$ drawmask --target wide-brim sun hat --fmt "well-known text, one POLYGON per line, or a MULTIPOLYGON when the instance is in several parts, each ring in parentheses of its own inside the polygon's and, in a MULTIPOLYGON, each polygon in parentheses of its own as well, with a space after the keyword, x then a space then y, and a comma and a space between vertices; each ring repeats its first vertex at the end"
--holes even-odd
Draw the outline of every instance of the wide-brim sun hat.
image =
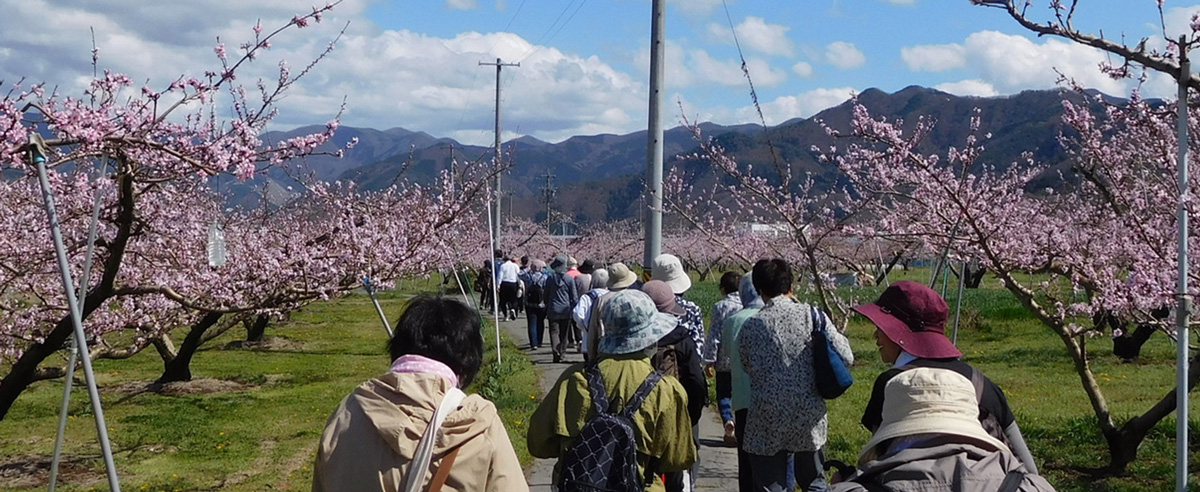
POLYGON ((676 256, 669 254, 662 254, 653 259, 652 268, 651 280, 661 280, 667 283, 675 294, 681 294, 687 291, 692 286, 692 281, 683 267, 680 260, 676 256))
POLYGON ((897 282, 888 287, 875 302, 852 307, 854 311, 867 317, 890 339, 906 352, 917 357, 937 359, 962 357, 962 353, 944 334, 948 313, 948 305, 937 292, 920 283, 906 280, 897 282))
POLYGON ((946 434, 969 438, 975 444, 997 450, 1009 450, 1005 444, 985 431, 978 419, 978 406, 973 383, 964 376, 951 370, 934 368, 915 368, 900 373, 891 379, 885 388, 881 425, 862 449, 859 456, 859 464, 875 459, 878 445, 893 438, 926 434, 946 434))
POLYGON ((637 275, 633 272, 624 263, 618 262, 610 265, 607 269, 609 273, 609 279, 607 287, 610 289, 624 289, 629 287, 637 281, 637 275))
POLYGON ((660 339, 672 331, 677 324, 677 318, 657 311, 653 302, 647 294, 636 290, 623 290, 614 294, 604 302, 601 313, 605 328, 605 333, 597 347, 598 352, 616 355, 634 353, 656 345, 660 339))

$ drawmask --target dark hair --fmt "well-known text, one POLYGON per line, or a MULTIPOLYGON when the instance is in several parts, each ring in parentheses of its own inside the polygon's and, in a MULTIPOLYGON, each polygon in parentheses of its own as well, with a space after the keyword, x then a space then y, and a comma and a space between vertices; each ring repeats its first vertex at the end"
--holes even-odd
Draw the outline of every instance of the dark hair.
POLYGON ((741 275, 732 271, 727 271, 721 276, 719 283, 722 294, 738 293, 741 275))
POLYGON ((524 266, 529 264, 529 257, 526 255, 520 258, 520 263, 523 267, 524 266))
POLYGON ((755 288, 764 300, 770 299, 789 292, 793 282, 793 275, 789 264, 781 258, 761 259, 755 264, 752 273, 752 281, 755 288))
POLYGON ((396 324, 394 335, 389 344, 389 352, 393 360, 404 355, 419 355, 439 361, 450 367, 459 378, 460 387, 466 388, 479 372, 483 357, 483 342, 479 315, 466 304, 451 298, 422 295, 412 299, 396 324))

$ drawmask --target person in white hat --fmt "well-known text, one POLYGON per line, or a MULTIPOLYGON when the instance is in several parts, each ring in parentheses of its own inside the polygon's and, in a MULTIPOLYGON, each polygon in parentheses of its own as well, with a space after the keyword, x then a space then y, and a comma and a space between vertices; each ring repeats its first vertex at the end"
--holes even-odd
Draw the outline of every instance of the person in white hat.
POLYGON ((974 385, 969 379, 951 370, 921 367, 902 372, 887 383, 883 422, 860 452, 857 472, 845 481, 833 484, 831 492, 855 492, 884 489, 895 492, 939 490, 950 491, 971 491, 1042 492, 1055 490, 1044 478, 1028 471, 1004 443, 986 432, 979 421, 974 385))
POLYGON ((661 280, 670 286, 676 298, 676 303, 683 309, 684 314, 680 316, 681 323, 687 326, 688 333, 696 344, 697 351, 701 354, 705 354, 705 331, 703 315, 699 306, 693 302, 687 300, 682 296, 692 287, 692 281, 677 256, 669 254, 661 254, 653 260, 651 280, 661 280))

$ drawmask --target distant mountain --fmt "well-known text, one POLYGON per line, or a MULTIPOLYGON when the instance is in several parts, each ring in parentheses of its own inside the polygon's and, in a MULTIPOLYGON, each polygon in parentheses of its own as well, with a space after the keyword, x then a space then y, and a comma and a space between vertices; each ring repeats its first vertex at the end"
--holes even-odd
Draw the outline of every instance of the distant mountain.
MULTIPOLYGON (((515 215, 545 220, 545 209, 538 199, 548 171, 558 191, 553 208, 581 222, 629 218, 643 209, 639 202, 646 165, 647 132, 641 131, 623 135, 608 134, 572 137, 554 144, 526 136, 503 143, 515 164, 505 176, 503 190, 512 194, 506 208, 515 215)), ((1065 130, 1061 119, 1063 97, 1080 102, 1081 96, 1067 91, 1027 91, 1011 96, 988 98, 957 96, 929 88, 911 86, 890 94, 874 88, 862 92, 858 99, 874 116, 904 120, 907 128, 924 116, 938 122, 918 151, 933 153, 964 144, 974 109, 980 109, 981 133, 989 134, 981 160, 1003 167, 1019 162, 1024 151, 1040 161, 1063 165, 1066 155, 1058 139, 1065 130)), ((358 144, 340 159, 330 156, 312 156, 301 162, 301 168, 324 180, 339 179, 355 181, 362 189, 382 189, 402 178, 414 183, 428 183, 454 159, 461 162, 491 159, 490 147, 459 144, 455 141, 397 127, 383 131, 343 126, 323 149, 332 152, 357 136, 358 144)), ((762 169, 786 164, 799 173, 811 172, 818 184, 827 186, 841 179, 832 164, 819 162, 812 148, 845 147, 825 132, 822 123, 847 132, 853 109, 849 101, 808 118, 794 118, 769 128, 751 124, 728 126, 706 123, 699 124, 703 138, 712 138, 740 162, 762 169)), ((665 168, 684 167, 699 181, 719 179, 708 164, 683 157, 698 149, 692 134, 686 128, 676 127, 664 132, 665 168)), ((275 171, 242 187, 273 191, 275 199, 295 181, 282 171, 275 171)), ((270 132, 263 137, 269 143, 325 129, 314 125, 285 132, 270 132)), ((1054 186, 1060 178, 1057 172, 1044 175, 1045 185, 1054 186)))

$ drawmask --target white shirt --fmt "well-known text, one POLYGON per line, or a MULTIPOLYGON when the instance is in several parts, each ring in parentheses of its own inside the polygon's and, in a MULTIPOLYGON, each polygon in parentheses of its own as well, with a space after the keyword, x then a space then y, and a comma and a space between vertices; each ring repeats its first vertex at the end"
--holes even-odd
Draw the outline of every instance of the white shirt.
POLYGON ((519 272, 520 268, 518 264, 510 260, 505 262, 500 266, 499 275, 499 281, 502 283, 515 283, 519 281, 519 272))

